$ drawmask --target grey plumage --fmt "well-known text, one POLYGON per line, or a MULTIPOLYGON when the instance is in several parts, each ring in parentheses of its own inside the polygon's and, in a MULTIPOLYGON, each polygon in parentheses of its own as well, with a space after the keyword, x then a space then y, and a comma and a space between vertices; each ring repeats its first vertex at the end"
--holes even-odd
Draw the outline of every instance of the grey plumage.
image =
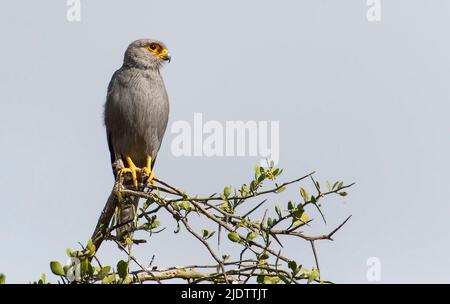
MULTIPOLYGON (((162 42, 149 39, 141 39, 130 44, 125 53, 123 66, 115 72, 108 87, 107 97, 105 106, 104 117, 113 170, 117 162, 121 161, 126 164, 125 157, 130 157, 137 167, 145 167, 147 156, 151 156, 153 165, 160 147, 168 121, 169 107, 168 96, 160 73, 160 69, 164 61, 170 60, 166 47, 162 42)), ((119 205, 119 224, 132 221, 138 204, 138 198, 133 198, 131 205, 119 205)), ((130 225, 126 225, 116 231, 120 234, 130 229, 130 225)))

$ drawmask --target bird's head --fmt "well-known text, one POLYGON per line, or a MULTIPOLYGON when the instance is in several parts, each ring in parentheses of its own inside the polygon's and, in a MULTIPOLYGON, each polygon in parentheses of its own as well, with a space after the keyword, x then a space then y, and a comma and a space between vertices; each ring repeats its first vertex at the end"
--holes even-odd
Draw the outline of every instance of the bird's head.
POLYGON ((140 68, 149 69, 154 68, 159 69, 164 62, 170 62, 171 58, 167 48, 163 42, 151 39, 141 39, 133 42, 129 45, 125 53, 124 62, 125 64, 140 68))

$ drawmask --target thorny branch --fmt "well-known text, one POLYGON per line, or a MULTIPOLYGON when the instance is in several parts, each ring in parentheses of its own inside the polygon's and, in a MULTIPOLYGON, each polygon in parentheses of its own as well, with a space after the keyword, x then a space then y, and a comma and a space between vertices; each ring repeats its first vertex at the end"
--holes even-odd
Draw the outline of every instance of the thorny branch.
MULTIPOLYGON (((318 240, 332 241, 334 236, 349 220, 351 215, 329 233, 320 235, 309 235, 305 231, 312 222, 306 210, 309 206, 318 211, 325 224, 326 222, 322 207, 322 199, 330 195, 347 196, 345 190, 353 185, 339 181, 333 184, 326 182, 326 191, 321 191, 321 186, 314 178, 315 171, 288 182, 277 183, 282 171, 270 164, 268 168, 256 167, 254 179, 238 188, 225 187, 222 193, 216 193, 208 197, 191 196, 184 191, 160 179, 154 179, 156 185, 142 185, 139 190, 134 189, 127 178, 117 179, 112 193, 103 210, 91 239, 84 250, 68 253, 73 257, 81 259, 81 276, 71 282, 98 283, 142 283, 148 281, 159 282, 174 279, 181 279, 191 283, 211 282, 216 283, 247 283, 253 278, 259 283, 271 283, 330 282, 321 280, 319 260, 315 244, 318 240), (155 266, 146 268, 131 253, 132 245, 146 241, 126 239, 127 249, 114 233, 116 228, 130 223, 115 224, 114 216, 117 206, 112 202, 115 195, 121 203, 127 203, 128 197, 139 197, 146 201, 136 212, 136 231, 145 231, 151 234, 161 232, 158 216, 161 212, 168 212, 175 220, 179 230, 183 228, 202 244, 213 260, 213 265, 193 265, 181 267, 159 268, 155 266), (216 236, 220 239, 221 231, 226 231, 229 240, 242 248, 239 259, 229 263, 230 256, 220 256, 209 243, 216 231, 196 231, 191 224, 192 214, 196 214, 217 226, 219 231, 216 236), (271 206, 270 210, 275 210, 275 214, 266 209, 262 218, 257 218, 257 210, 268 204, 268 197, 252 205, 252 199, 280 193, 290 186, 308 180, 314 184, 315 194, 310 196, 304 187, 300 188, 301 200, 297 198, 297 204, 290 200, 283 209, 278 206, 271 206), (292 258, 282 254, 284 244, 278 237, 292 237, 299 238, 310 243, 315 265, 310 271, 292 258), (93 266, 93 261, 100 263, 95 255, 104 240, 113 240, 127 256, 127 261, 119 261, 115 270, 111 267, 93 266), (245 213, 241 211, 241 206, 247 206, 251 209, 245 213), (131 263, 137 264, 138 269, 131 271, 131 263)), ((55 273, 61 276, 62 282, 70 281, 65 267, 63 272, 55 273)))

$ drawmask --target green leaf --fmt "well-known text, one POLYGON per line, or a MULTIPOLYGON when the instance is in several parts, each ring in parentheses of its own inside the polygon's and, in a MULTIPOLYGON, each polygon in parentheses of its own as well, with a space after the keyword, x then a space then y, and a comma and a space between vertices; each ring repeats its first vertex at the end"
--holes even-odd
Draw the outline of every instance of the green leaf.
POLYGON ((156 216, 152 216, 148 221, 148 222, 143 225, 139 227, 139 229, 143 229, 149 231, 158 227, 162 224, 160 222, 157 218, 156 220, 156 216))
POLYGON ((38 282, 38 284, 45 284, 46 282, 46 276, 44 272, 41 276, 41 277, 38 282))
POLYGON ((98 273, 98 275, 97 273, 98 278, 103 280, 109 273, 111 271, 111 267, 109 266, 104 266, 106 267, 102 267, 98 273))
POLYGON ((298 267, 296 261, 292 260, 288 262, 288 266, 292 271, 292 272, 296 273, 298 271, 298 267))
POLYGON ((248 233, 247 237, 245 238, 249 241, 251 241, 258 236, 259 236, 259 233, 256 231, 248 233))
POLYGON ((326 184, 326 186, 328 191, 331 191, 331 186, 329 181, 327 179, 326 184))
POLYGON ((339 181, 336 181, 333 185, 332 190, 335 190, 337 187, 339 183, 339 181))
POLYGON ((262 174, 258 177, 257 182, 260 183, 261 183, 265 180, 266 176, 265 174, 262 174))
POLYGON ((127 277, 128 273, 128 263, 122 260, 120 260, 117 264, 117 268, 118 274, 121 279, 125 279, 127 277))
POLYGON ((128 236, 125 240, 125 242, 128 246, 132 246, 133 244, 133 240, 129 237, 128 236))
POLYGON ((152 228, 156 228, 160 226, 161 224, 159 220, 154 220, 152 224, 152 228))
POLYGON ((257 278, 257 283, 260 284, 264 284, 264 280, 265 276, 263 275, 258 275, 257 278))
POLYGON ((305 202, 309 200, 309 196, 307 192, 304 188, 301 187, 300 189, 300 193, 305 202))
POLYGON ((258 260, 266 260, 270 257, 269 256, 267 253, 263 253, 258 256, 258 260))
POLYGON ((125 280, 123 280, 122 284, 129 284, 133 281, 132 280, 128 275, 127 279, 126 277, 125 280))
POLYGON ((286 186, 284 186, 280 188, 276 191, 276 193, 280 193, 284 191, 285 189, 286 191, 286 186))
POLYGON ((306 224, 309 220, 310 220, 308 215, 305 213, 303 213, 303 214, 300 218, 301 221, 306 224))
POLYGON ((282 216, 281 211, 279 206, 275 206, 275 210, 279 218, 283 217, 282 216))
POLYGON ((95 271, 95 269, 93 265, 89 262, 88 261, 87 274, 92 277, 94 275, 95 271))
POLYGON ((278 168, 276 168, 273 172, 273 174, 275 177, 279 175, 281 170, 278 168))
POLYGON ((315 279, 319 277, 319 271, 317 269, 313 269, 310 273, 308 277, 308 283, 310 283, 315 280, 315 279))
POLYGON ((86 257, 85 259, 81 260, 80 267, 80 272, 82 277, 86 275, 87 273, 88 275, 89 265, 89 261, 86 257))
POLYGON ((87 247, 86 247, 89 251, 90 252, 89 256, 92 257, 95 255, 96 249, 94 245, 93 244, 92 240, 90 239, 88 242, 87 247))
POLYGON ((260 173, 260 167, 256 165, 255 168, 255 179, 257 179, 259 177, 260 173))
POLYGON ((298 219, 301 218, 304 213, 304 210, 302 209, 297 209, 293 211, 292 214, 294 217, 298 219))
POLYGON ((267 264, 267 260, 265 259, 259 259, 257 265, 258 266, 263 266, 267 264))
POLYGON ((293 204, 290 200, 288 203, 288 210, 293 210, 294 208, 293 204))
POLYGON ((104 278, 103 277, 102 283, 104 284, 108 284, 113 283, 116 279, 116 274, 114 273, 110 275, 104 278))
POLYGON ((94 251, 95 251, 95 246, 93 244, 92 239, 89 239, 87 246, 87 249, 94 251))
POLYGON ((254 181, 253 180, 250 184, 250 189, 251 191, 255 191, 256 189, 256 182, 254 181))
POLYGON ((147 199, 143 205, 144 212, 146 210, 147 210, 150 205, 154 203, 154 199, 152 198, 148 198, 150 199, 147 199))
POLYGON ((0 273, 0 285, 7 283, 6 282, 6 276, 2 273, 0 273))
POLYGON ((210 232, 206 229, 202 229, 201 231, 204 239, 205 238, 208 237, 209 233, 210 232))
POLYGON ((285 284, 289 284, 291 283, 289 279, 284 275, 283 274, 279 274, 278 276, 285 284))
POLYGON ((61 264, 57 261, 51 261, 50 264, 50 268, 53 274, 60 276, 64 276, 65 274, 64 270, 61 264))
POLYGON ((263 280, 263 284, 275 284, 279 283, 280 279, 278 276, 265 276, 263 280))
POLYGON ((212 237, 215 233, 215 231, 210 232, 206 229, 202 229, 201 231, 203 239, 206 240, 212 237))
POLYGON ((186 201, 183 201, 181 204, 181 208, 185 210, 189 211, 190 207, 190 203, 186 201))
POLYGON ((346 192, 340 192, 339 195, 342 196, 347 196, 348 193, 346 192))
POLYGON ((223 262, 224 261, 225 261, 229 259, 230 257, 230 255, 222 255, 223 262))
POLYGON ((237 243, 241 241, 241 239, 238 233, 234 232, 232 232, 228 234, 228 238, 233 242, 237 243))
POLYGON ((243 184, 241 188, 241 193, 243 197, 244 195, 244 197, 248 195, 249 193, 249 192, 248 188, 246 184, 243 184))
POLYGON ((230 196, 231 192, 231 188, 227 186, 224 188, 224 196, 228 198, 230 196))
POLYGON ((301 226, 307 224, 309 220, 309 216, 305 213, 304 212, 301 216, 301 217, 294 221, 292 226, 295 227, 301 226))

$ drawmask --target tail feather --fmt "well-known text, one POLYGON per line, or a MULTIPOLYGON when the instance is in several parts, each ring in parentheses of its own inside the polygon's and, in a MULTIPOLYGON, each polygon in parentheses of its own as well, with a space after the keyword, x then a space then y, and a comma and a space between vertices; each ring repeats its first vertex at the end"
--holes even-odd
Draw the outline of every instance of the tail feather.
POLYGON ((127 238, 133 238, 133 232, 136 227, 136 223, 135 219, 139 201, 139 197, 128 197, 118 205, 118 219, 117 223, 119 226, 116 230, 117 237, 121 240, 125 240, 127 238))

